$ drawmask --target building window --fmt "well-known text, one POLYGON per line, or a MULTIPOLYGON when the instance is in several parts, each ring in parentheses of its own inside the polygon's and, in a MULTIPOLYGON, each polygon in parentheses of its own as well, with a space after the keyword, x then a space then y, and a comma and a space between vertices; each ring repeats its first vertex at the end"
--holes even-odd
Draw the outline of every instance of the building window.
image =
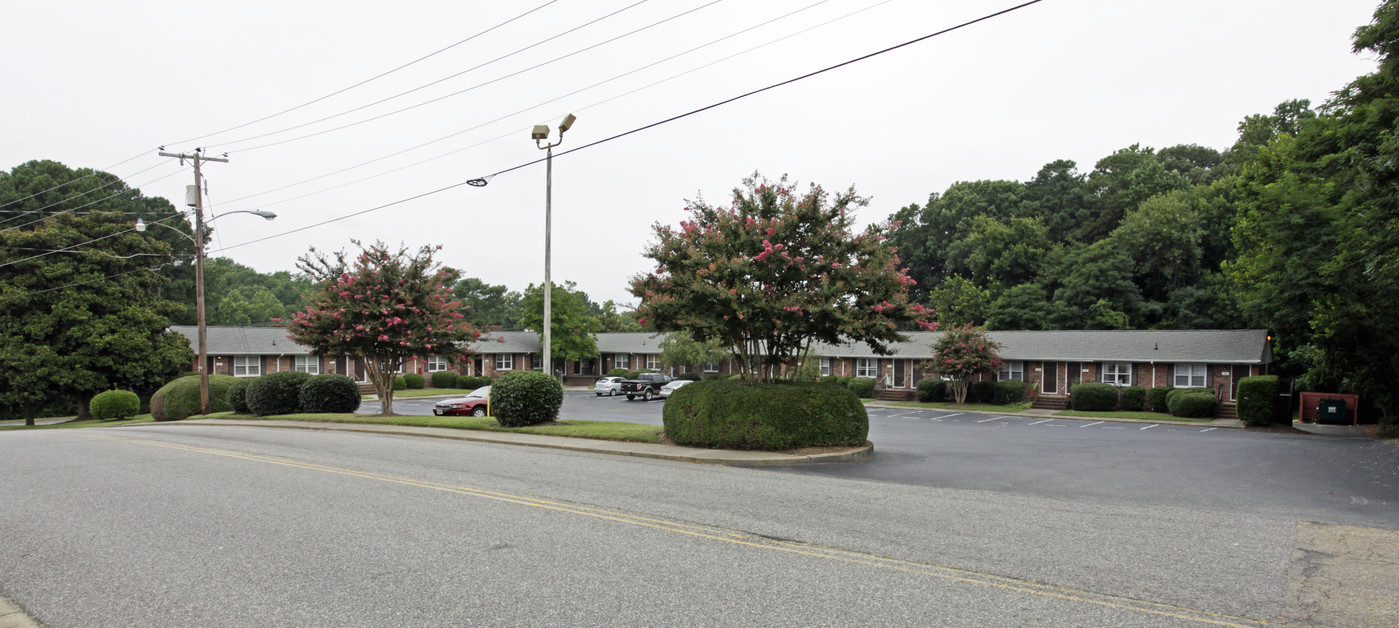
POLYGON ((543 370, 543 363, 542 356, 538 354, 532 354, 531 359, 531 370, 543 370))
POLYGON ((1174 373, 1173 386, 1177 388, 1206 387, 1206 364, 1176 364, 1174 373))
POLYGON ((588 375, 597 374, 597 358, 584 358, 575 363, 575 375, 588 375))
POLYGON ((233 360, 234 376, 259 376, 261 372, 260 356, 234 356, 233 360))
POLYGON ((629 354, 614 354, 614 369, 630 369, 630 365, 629 354))
POLYGON ((831 375, 831 358, 827 357, 822 357, 820 360, 820 375, 824 377, 831 375))
POLYGON ((658 355, 647 355, 645 369, 655 371, 660 369, 660 361, 658 355))
POLYGON ((299 355, 295 357, 294 370, 309 373, 307 374, 318 375, 320 372, 319 356, 307 356, 299 355))
POLYGON ((997 375, 997 381, 1013 380, 1024 381, 1024 365, 1023 361, 1017 360, 1007 360, 1002 363, 1002 368, 997 375))
POLYGON ((494 366, 495 370, 512 370, 514 361, 513 358, 513 354, 495 354, 494 366))
POLYGON ((703 367, 704 372, 709 373, 716 373, 720 371, 720 362, 704 362, 703 367))
POLYGON ((856 360, 856 377, 874 378, 877 377, 877 360, 872 358, 860 358, 856 360))
POLYGON ((444 371, 448 370, 448 363, 446 359, 440 357, 432 356, 427 359, 427 372, 433 372, 444 371))
POLYGON ((1119 386, 1126 386, 1131 385, 1131 364, 1126 362, 1109 362, 1103 364, 1102 382, 1119 386))

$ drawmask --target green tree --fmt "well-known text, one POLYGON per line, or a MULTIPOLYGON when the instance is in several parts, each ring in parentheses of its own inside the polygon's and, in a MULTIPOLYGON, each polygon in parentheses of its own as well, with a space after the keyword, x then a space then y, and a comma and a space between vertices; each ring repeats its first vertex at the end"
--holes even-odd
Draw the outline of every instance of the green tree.
MULTIPOLYGON (((586 313, 586 295, 576 289, 575 282, 567 281, 562 285, 554 284, 551 290, 551 359, 556 362, 555 371, 559 370, 558 361, 571 360, 575 361, 600 356, 596 341, 598 321, 586 313)), ((543 332, 543 285, 531 285, 524 291, 522 324, 528 329, 537 330, 542 342, 543 332)))
POLYGON ((990 307, 990 314, 986 324, 990 330, 1041 330, 1049 328, 1051 313, 1053 309, 1042 286, 1034 282, 1011 287, 1003 292, 990 307))
POLYGON ((966 273, 978 286, 1009 286, 1033 280, 1051 247, 1048 230, 1038 217, 1025 218, 1009 217, 998 219, 987 216, 976 216, 965 237, 950 246, 949 255, 953 271, 966 273))
POLYGON ((1122 313, 1129 322, 1139 313, 1141 299, 1139 290, 1133 280, 1132 261, 1126 253, 1107 240, 1101 241, 1072 250, 1065 256, 1062 284, 1053 292, 1052 326, 1061 329, 1091 329, 1118 328, 1122 319, 1112 313, 1122 313))
POLYGON ((728 357, 728 352, 720 339, 712 338, 704 342, 696 341, 687 333, 683 331, 674 331, 666 334, 660 343, 661 352, 659 357, 663 364, 675 366, 694 367, 702 367, 704 363, 721 361, 728 357))
POLYGON ((1167 169, 1157 158, 1153 149, 1134 144, 1098 161, 1087 180, 1087 189, 1094 202, 1080 210, 1078 225, 1071 234, 1077 241, 1087 243, 1095 242, 1107 236, 1129 211, 1147 199, 1170 191, 1187 188, 1190 182, 1182 174, 1167 169))
POLYGON ((1123 220, 1110 236, 1111 245, 1122 251, 1131 259, 1132 279, 1145 300, 1163 301, 1171 291, 1194 284, 1201 274, 1202 242, 1203 233, 1192 195, 1187 191, 1181 190, 1148 199, 1129 211, 1123 220))
POLYGON ((473 277, 465 277, 458 281, 453 288, 453 294, 464 305, 467 319, 481 328, 520 329, 523 312, 523 294, 510 290, 505 285, 492 285, 473 277))
POLYGON ((831 196, 816 185, 800 195, 785 177, 774 183, 755 174, 734 190, 732 206, 712 206, 700 199, 688 203, 689 218, 676 227, 656 225, 657 240, 644 253, 657 264, 655 271, 633 277, 630 291, 642 301, 637 312, 661 331, 687 331, 698 341, 720 340, 737 360, 746 378, 765 381, 796 376, 795 366, 806 359, 812 342, 865 342, 887 355, 890 343, 903 340, 899 325, 924 316, 927 309, 908 300, 909 277, 887 239, 891 224, 870 226, 864 233, 854 233, 854 208, 868 203, 853 190, 831 196))
POLYGON ((960 325, 984 323, 987 319, 994 297, 991 290, 979 286, 973 281, 953 274, 929 292, 927 301, 940 325, 960 325))
POLYGON ((929 372, 949 379, 949 386, 956 404, 965 404, 968 387, 973 377, 978 373, 1000 369, 1001 360, 996 351, 1001 345, 990 339, 982 329, 967 325, 947 329, 931 344, 936 357, 925 367, 929 372))
POLYGON ((1026 183, 1020 215, 1039 217, 1047 229, 1050 240, 1054 242, 1064 242, 1082 218, 1081 212, 1091 205, 1086 177, 1078 172, 1076 163, 1071 160, 1057 160, 1044 165, 1033 179, 1026 183))
POLYGON ((599 311, 595 316, 598 332, 637 332, 644 331, 644 327, 638 322, 634 311, 619 312, 617 306, 611 299, 600 306, 599 311))
POLYGON ((433 259, 434 247, 423 247, 412 256, 404 247, 393 253, 380 242, 366 248, 356 241, 362 252, 351 260, 343 251, 327 256, 313 251, 299 260, 299 268, 319 283, 319 291, 312 296, 305 310, 295 314, 287 327, 290 337, 323 355, 351 355, 361 362, 380 399, 381 414, 392 415, 393 379, 409 357, 434 355, 450 360, 466 359, 467 345, 481 336, 477 328, 463 318, 459 301, 449 300, 457 271, 440 267, 433 259))

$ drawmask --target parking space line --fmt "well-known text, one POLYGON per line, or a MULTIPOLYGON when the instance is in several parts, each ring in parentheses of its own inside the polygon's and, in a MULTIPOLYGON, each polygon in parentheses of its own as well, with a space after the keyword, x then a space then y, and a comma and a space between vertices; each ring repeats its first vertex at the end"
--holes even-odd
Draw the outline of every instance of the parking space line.
POLYGON ((1140 430, 1144 430, 1153 428, 1159 426, 1159 424, 1153 424, 1148 426, 1140 428, 1140 430))
POLYGON ((1030 423, 1029 425, 1036 425, 1054 420, 1052 419, 1046 419, 1042 420, 1030 423))
POLYGON ((1091 423, 1090 423, 1083 425, 1078 426, 1081 428, 1088 427, 1094 425, 1098 425, 1104 423, 1103 421, 1099 421, 1091 423))
POLYGON ((938 417, 931 420, 938 421, 958 416, 962 416, 966 413, 955 413, 938 417))
POLYGON ((1201 430, 1202 433, 1214 430, 1219 428, 1210 427, 1212 428, 1208 428, 1201 430))
POLYGON ((993 417, 976 421, 976 423, 981 423, 998 420, 998 419, 1007 418, 998 416, 997 417, 993 417))

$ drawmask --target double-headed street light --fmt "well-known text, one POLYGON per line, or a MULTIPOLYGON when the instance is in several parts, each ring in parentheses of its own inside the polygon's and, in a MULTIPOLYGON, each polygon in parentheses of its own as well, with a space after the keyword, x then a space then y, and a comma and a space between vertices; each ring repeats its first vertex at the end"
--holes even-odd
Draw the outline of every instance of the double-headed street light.
MULTIPOLYGON (((202 220, 202 208, 196 205, 196 234, 192 236, 170 226, 159 222, 150 224, 163 226, 192 240, 196 250, 196 302, 198 358, 197 370, 200 376, 200 400, 201 414, 207 415, 211 413, 209 394, 207 347, 207 334, 204 290, 205 226, 218 218, 232 214, 243 213, 255 215, 271 221, 277 217, 275 213, 262 210, 236 210, 213 216, 207 221, 202 220)), ((146 231, 147 226, 139 217, 134 228, 139 232, 146 231)))
POLYGON ((552 164, 552 148, 561 144, 565 132, 572 126, 576 119, 576 115, 568 114, 559 125, 559 140, 549 144, 548 139, 550 131, 549 125, 535 125, 530 135, 539 149, 546 150, 546 196, 544 288, 543 299, 543 364, 546 373, 553 377, 551 346, 551 212, 552 164))

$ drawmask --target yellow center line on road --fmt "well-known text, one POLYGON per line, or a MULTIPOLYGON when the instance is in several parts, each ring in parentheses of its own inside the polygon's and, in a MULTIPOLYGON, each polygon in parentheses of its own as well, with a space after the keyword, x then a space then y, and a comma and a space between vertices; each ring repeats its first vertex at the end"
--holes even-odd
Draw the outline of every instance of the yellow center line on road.
POLYGON ((1248 627, 1266 625, 1267 622, 1196 609, 1099 594, 1023 580, 864 554, 850 551, 777 540, 752 535, 718 531, 711 527, 657 519, 556 501, 324 465, 289 460, 254 454, 141 439, 86 434, 91 438, 145 445, 297 468, 479 497, 504 502, 585 516, 749 547, 812 557, 933 577, 944 580, 989 587, 1128 611, 1150 614, 1217 626, 1248 627))

